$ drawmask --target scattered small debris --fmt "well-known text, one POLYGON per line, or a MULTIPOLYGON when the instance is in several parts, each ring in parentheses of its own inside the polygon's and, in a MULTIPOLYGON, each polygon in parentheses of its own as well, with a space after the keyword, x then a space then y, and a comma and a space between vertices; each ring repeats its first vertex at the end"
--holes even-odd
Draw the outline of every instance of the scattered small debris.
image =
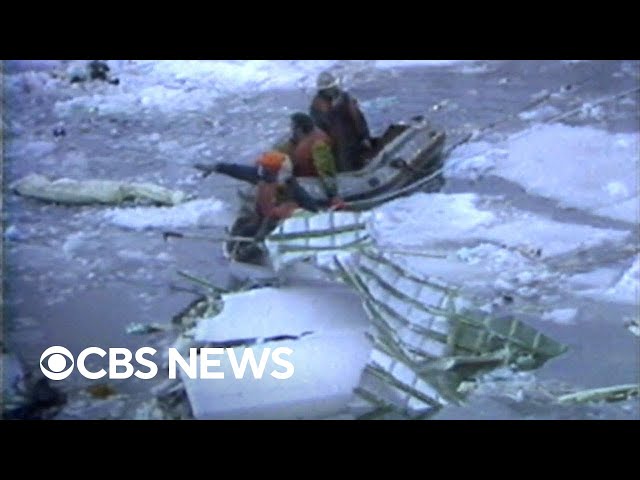
POLYGON ((110 72, 110 68, 105 61, 98 60, 94 60, 87 63, 84 68, 78 67, 72 68, 69 74, 69 79, 70 83, 82 83, 91 80, 103 81, 113 85, 119 85, 120 82, 118 78, 111 77, 110 72))
POLYGON ((89 72, 91 80, 104 80, 104 81, 108 80, 109 73, 110 69, 106 62, 96 60, 89 62, 88 67, 89 72))
POLYGON ((64 127, 57 127, 53 129, 53 136, 57 138, 66 136, 66 131, 64 127))
POLYGON ((624 385, 601 388, 585 390, 562 396, 558 398, 559 403, 575 403, 598 402, 604 401, 609 402, 614 402, 627 400, 632 397, 640 395, 640 384, 627 384, 629 385, 624 385))
POLYGON ((625 327, 634 335, 638 337, 640 337, 640 319, 627 318, 624 323, 625 327))
POLYGON ((195 326, 199 319, 217 315, 222 310, 222 300, 210 295, 203 295, 192 302, 182 311, 172 318, 172 324, 186 330, 195 326))
POLYGON ((165 326, 157 324, 149 324, 135 323, 135 322, 129 324, 126 328, 126 333, 132 335, 145 335, 163 332, 165 332, 170 328, 165 326))
POLYGON ((111 386, 105 383, 100 383, 102 384, 93 385, 87 388, 87 392, 94 398, 99 399, 107 399, 110 397, 117 395, 117 391, 111 386))

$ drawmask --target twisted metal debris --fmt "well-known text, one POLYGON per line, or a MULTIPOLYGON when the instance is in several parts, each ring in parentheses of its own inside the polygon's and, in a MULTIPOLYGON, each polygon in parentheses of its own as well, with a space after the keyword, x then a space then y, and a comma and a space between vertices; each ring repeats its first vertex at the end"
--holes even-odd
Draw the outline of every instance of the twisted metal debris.
POLYGON ((427 418, 448 403, 460 403, 464 397, 461 384, 486 371, 506 365, 516 370, 534 369, 566 351, 565 347, 514 317, 497 318, 479 311, 472 299, 465 298, 456 286, 411 271, 394 260, 394 256, 379 248, 369 233, 369 223, 372 218, 370 213, 327 212, 315 215, 301 214, 283 222, 264 242, 276 271, 299 261, 309 261, 335 279, 355 289, 372 324, 370 333, 373 349, 348 412, 358 418, 427 418))

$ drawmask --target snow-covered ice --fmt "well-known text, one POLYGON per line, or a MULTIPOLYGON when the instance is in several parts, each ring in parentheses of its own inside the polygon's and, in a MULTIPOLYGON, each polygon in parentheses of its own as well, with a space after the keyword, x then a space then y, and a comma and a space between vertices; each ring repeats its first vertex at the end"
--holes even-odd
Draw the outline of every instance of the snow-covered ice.
POLYGON ((469 62, 457 60, 396 60, 374 61, 300 60, 221 60, 213 61, 191 60, 139 60, 116 63, 113 74, 122 80, 119 86, 111 88, 109 95, 90 93, 56 103, 56 111, 63 116, 88 110, 101 114, 113 114, 141 107, 156 108, 164 112, 187 111, 207 111, 216 99, 225 95, 250 93, 289 88, 314 89, 316 77, 322 70, 333 70, 340 76, 349 75, 350 70, 400 68, 414 66, 426 66, 437 67, 450 66, 469 62))
POLYGON ((640 208, 638 174, 640 158, 640 134, 619 133, 615 134, 589 126, 574 127, 561 124, 538 124, 509 138, 504 144, 490 144, 486 142, 475 142, 456 149, 452 158, 445 167, 445 175, 449 177, 474 180, 488 173, 499 176, 522 185, 529 193, 558 201, 561 207, 569 207, 587 211, 602 216, 638 224, 640 208))
POLYGON ((606 291, 606 295, 610 298, 616 301, 626 303, 637 305, 640 305, 640 256, 636 256, 632 265, 613 286, 606 291))
POLYGON ((563 325, 570 325, 575 323, 574 321, 577 314, 578 310, 574 308, 566 308, 562 309, 555 309, 551 311, 545 313, 542 317, 542 321, 551 321, 563 325))
POLYGON ((585 210, 632 223, 638 223, 638 197, 639 193, 638 172, 640 157, 640 134, 614 134, 589 126, 575 127, 557 124, 537 126, 512 138, 508 143, 509 157, 497 161, 495 173, 522 185, 531 193, 560 201, 561 206, 585 210))
POLYGON ((449 245, 475 245, 481 242, 487 242, 535 251, 541 248, 541 256, 546 257, 566 253, 579 248, 589 248, 610 241, 624 241, 631 234, 625 231, 597 228, 586 225, 561 223, 535 214, 508 207, 496 199, 470 194, 418 194, 388 203, 376 210, 375 219, 372 223, 372 232, 379 244, 402 247, 434 248, 449 245))
POLYGON ((616 281, 620 278, 620 273, 619 269, 609 267, 607 268, 597 268, 585 273, 580 273, 573 275, 568 278, 568 284, 578 292, 584 294, 592 293, 596 289, 606 289, 614 285, 616 281))
MULTIPOLYGON (((475 194, 416 194, 391 202, 377 209, 368 227, 376 243, 382 250, 396 255, 399 263, 419 274, 435 277, 462 286, 475 295, 508 295, 530 300, 547 296, 550 292, 567 291, 580 279, 568 279, 552 265, 559 261, 579 262, 575 256, 595 249, 616 248, 631 241, 632 233, 628 231, 593 227, 588 225, 559 222, 543 216, 515 208, 499 197, 488 197, 475 194)), ((588 292, 591 287, 583 282, 583 291, 588 292)), ((601 289, 609 284, 599 284, 601 289)))
POLYGON ((455 150, 454 157, 448 160, 444 166, 444 175, 448 178, 454 178, 468 180, 477 180, 494 169, 498 160, 507 157, 509 152, 485 141, 479 141, 462 145, 455 150))
POLYGON ((557 108, 551 105, 545 105, 545 106, 529 111, 521 112, 518 116, 521 120, 530 121, 538 121, 542 122, 550 119, 556 116, 561 113, 557 108))
POLYGON ((231 224, 233 220, 232 213, 225 203, 216 199, 200 199, 191 201, 172 207, 148 207, 118 208, 110 209, 103 213, 104 219, 111 224, 127 229, 135 230, 158 229, 176 229, 192 227, 202 228, 207 227, 226 226, 231 224))
POLYGON ((490 211, 476 208, 477 194, 461 194, 457 195, 435 194, 430 195, 422 193, 388 203, 377 209, 371 227, 372 233, 380 245, 413 246, 432 246, 451 239, 464 241, 474 230, 490 225, 496 221, 496 216, 490 211))

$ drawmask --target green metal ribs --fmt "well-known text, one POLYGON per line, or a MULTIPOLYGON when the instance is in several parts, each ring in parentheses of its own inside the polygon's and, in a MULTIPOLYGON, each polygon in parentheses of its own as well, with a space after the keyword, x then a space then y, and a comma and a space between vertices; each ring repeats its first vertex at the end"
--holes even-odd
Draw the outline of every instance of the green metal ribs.
POLYGON ((472 301, 463 297, 459 289, 440 280, 415 273, 395 261, 392 255, 379 250, 369 234, 368 223, 371 217, 368 213, 326 212, 321 214, 297 216, 282 223, 265 241, 276 270, 300 260, 311 260, 318 266, 357 291, 372 325, 370 333, 373 349, 350 408, 350 414, 360 418, 427 418, 447 403, 459 403, 464 399, 459 387, 462 382, 499 366, 508 366, 518 370, 538 368, 548 360, 563 353, 567 348, 514 317, 497 318, 479 311, 472 301))

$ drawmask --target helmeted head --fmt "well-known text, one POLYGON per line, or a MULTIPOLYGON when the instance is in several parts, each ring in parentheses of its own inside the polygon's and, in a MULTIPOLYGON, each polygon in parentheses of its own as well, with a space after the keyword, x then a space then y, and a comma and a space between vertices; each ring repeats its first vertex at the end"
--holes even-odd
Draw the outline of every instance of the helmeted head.
POLYGON ((319 74, 316 84, 318 90, 324 90, 339 86, 338 79, 331 73, 327 71, 324 71, 319 74))
POLYGON ((284 181, 291 177, 293 172, 293 165, 289 156, 284 153, 277 151, 270 151, 263 154, 258 160, 259 176, 265 180, 270 181, 284 181))
POLYGON ((316 86, 319 93, 327 96, 333 98, 338 94, 340 90, 340 86, 338 78, 331 73, 327 71, 322 71, 319 75, 316 82, 316 86))

